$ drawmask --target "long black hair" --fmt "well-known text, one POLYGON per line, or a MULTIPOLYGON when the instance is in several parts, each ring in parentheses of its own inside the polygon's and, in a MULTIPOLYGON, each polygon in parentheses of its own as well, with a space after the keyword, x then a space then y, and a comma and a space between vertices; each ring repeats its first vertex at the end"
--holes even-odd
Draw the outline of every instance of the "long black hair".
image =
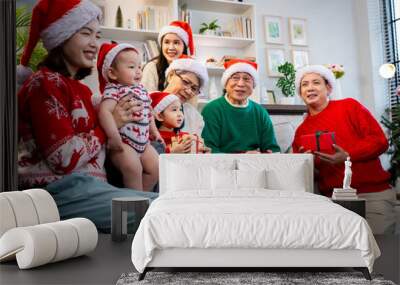
MULTIPOLYGON (((55 72, 57 72, 67 77, 71 77, 71 75, 67 68, 65 61, 65 56, 63 50, 62 45, 60 45, 50 51, 43 61, 39 63, 38 68, 42 67, 46 67, 51 70, 55 72)), ((92 68, 80 68, 77 72, 74 77, 74 79, 79 80, 83 79, 92 73, 92 68)))
MULTIPOLYGON (((162 45, 165 34, 161 39, 161 44, 159 48, 159 56, 155 57, 149 61, 156 61, 156 65, 158 77, 158 90, 163 90, 165 87, 165 80, 166 80, 165 76, 165 72, 169 65, 169 64, 162 51, 162 45)), ((183 54, 187 55, 188 53, 186 44, 182 41, 184 45, 183 54)))

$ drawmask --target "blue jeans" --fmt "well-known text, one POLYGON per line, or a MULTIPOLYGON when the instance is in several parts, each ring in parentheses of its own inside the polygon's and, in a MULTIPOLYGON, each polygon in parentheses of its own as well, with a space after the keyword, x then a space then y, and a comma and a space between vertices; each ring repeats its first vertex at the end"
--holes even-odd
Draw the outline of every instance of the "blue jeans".
MULTIPOLYGON (((124 188, 117 188, 94 177, 81 174, 71 174, 46 186, 46 190, 52 195, 56 203, 62 220, 79 217, 89 218, 95 224, 99 231, 109 233, 111 229, 111 202, 113 198, 122 197, 145 197, 150 199, 150 202, 158 197, 158 193, 150 192, 145 192, 124 188)), ((136 219, 134 212, 128 216, 128 228, 136 228, 139 221, 136 219)))

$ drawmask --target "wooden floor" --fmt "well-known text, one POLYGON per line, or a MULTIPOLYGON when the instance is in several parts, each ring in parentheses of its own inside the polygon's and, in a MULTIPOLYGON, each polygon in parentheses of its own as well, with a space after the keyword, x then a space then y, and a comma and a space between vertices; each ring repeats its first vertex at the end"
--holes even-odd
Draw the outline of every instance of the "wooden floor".
MULTIPOLYGON (((88 255, 28 270, 19 270, 16 262, 11 262, 0 264, 0 285, 17 284, 115 284, 121 274, 127 272, 133 272, 134 268, 131 262, 130 252, 132 237, 125 241, 120 243, 112 242, 110 235, 100 234, 98 244, 96 250, 88 255)), ((400 284, 400 235, 390 236, 376 236, 376 239, 382 252, 382 256, 375 263, 374 273, 379 273, 383 274, 385 278, 400 284)))

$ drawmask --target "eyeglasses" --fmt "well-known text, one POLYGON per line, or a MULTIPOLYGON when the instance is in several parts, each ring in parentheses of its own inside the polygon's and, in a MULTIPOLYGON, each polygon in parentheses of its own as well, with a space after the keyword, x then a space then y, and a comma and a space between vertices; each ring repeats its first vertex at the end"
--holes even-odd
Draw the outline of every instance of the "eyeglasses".
POLYGON ((252 76, 246 75, 242 75, 242 76, 237 74, 230 77, 230 81, 231 80, 236 83, 240 81, 241 79, 245 82, 244 83, 248 84, 253 83, 253 79, 252 76))
POLYGON ((200 87, 186 79, 182 77, 183 76, 175 72, 176 76, 178 76, 182 82, 185 88, 190 88, 191 92, 195 94, 199 94, 200 90, 200 87))

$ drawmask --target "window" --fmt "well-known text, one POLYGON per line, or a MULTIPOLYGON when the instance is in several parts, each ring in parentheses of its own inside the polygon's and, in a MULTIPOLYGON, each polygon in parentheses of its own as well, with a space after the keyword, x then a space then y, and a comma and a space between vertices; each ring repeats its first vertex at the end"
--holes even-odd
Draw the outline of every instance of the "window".
POLYGON ((396 96, 395 91, 396 87, 400 85, 400 28, 400 0, 382 0, 383 5, 382 6, 382 18, 384 38, 384 44, 385 60, 386 62, 394 64, 396 68, 396 72, 394 78, 388 80, 388 89, 390 93, 390 106, 400 105, 400 100, 399 96, 396 96))

